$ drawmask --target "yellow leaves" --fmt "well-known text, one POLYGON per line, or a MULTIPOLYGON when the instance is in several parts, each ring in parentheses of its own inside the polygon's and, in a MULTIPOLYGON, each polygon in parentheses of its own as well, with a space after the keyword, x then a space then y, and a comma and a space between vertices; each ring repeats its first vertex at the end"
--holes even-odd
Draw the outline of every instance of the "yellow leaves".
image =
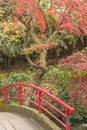
POLYGON ((2 23, 3 31, 8 34, 10 34, 10 33, 15 31, 14 28, 14 23, 9 21, 8 22, 4 21, 6 22, 2 23))
POLYGON ((18 43, 19 41, 16 37, 12 36, 9 37, 9 42, 13 43, 12 42, 18 43))
POLYGON ((19 33, 23 30, 19 30, 18 27, 21 28, 19 25, 20 24, 15 24, 15 23, 10 21, 9 19, 7 22, 6 20, 3 24, 2 22, 3 31, 8 34, 10 35, 15 34, 19 35, 19 33))
POLYGON ((1 26, 2 26, 2 30, 1 30, 3 33, 4 34, 7 36, 7 40, 9 40, 9 42, 14 43, 19 43, 20 42, 20 38, 22 35, 22 31, 17 30, 15 27, 15 23, 9 20, 4 22, 3 22, 1 26))

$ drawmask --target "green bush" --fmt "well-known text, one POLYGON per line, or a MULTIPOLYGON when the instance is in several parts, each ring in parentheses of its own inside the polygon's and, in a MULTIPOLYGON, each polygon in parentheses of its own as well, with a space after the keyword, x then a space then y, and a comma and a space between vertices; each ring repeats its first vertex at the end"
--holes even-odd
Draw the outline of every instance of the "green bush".
POLYGON ((1 73, 0 76, 0 84, 2 81, 5 77, 5 75, 1 73))
POLYGON ((44 75, 44 79, 52 83, 53 84, 55 84, 56 88, 57 90, 58 88, 58 95, 61 95, 61 99, 64 98, 65 100, 65 97, 62 97, 63 92, 66 92, 63 90, 67 89, 67 92, 71 89, 68 87, 67 86, 73 75, 73 74, 66 69, 66 68, 59 65, 54 65, 56 66, 51 66, 48 68, 48 72, 44 75))
MULTIPOLYGON (((53 93, 56 93, 56 95, 58 98, 67 103, 68 103, 69 99, 69 95, 68 94, 70 90, 70 86, 69 88, 68 84, 72 77, 73 76, 71 72, 69 72, 66 68, 59 65, 54 65, 56 66, 51 66, 48 68, 48 72, 44 75, 43 80, 46 81, 42 83, 44 84, 40 84, 44 87, 45 87, 46 82, 50 83, 46 85, 49 85, 49 88, 51 83, 52 87, 54 86, 56 88, 54 88, 51 90, 54 91, 54 90, 55 89, 55 91, 57 91, 57 93, 55 92, 53 93)), ((46 99, 50 101, 48 102, 50 102, 59 109, 61 109, 61 111, 64 111, 63 107, 62 107, 55 102, 54 103, 51 99, 49 100, 50 99, 46 99)), ((57 116, 59 117, 57 118, 61 118, 61 116, 56 112, 52 109, 48 107, 49 111, 50 111, 57 116)), ((47 90, 48 92, 48 87, 47 90)))
POLYGON ((10 84, 16 82, 28 82, 29 83, 31 78, 31 74, 29 73, 24 73, 26 72, 20 73, 13 72, 9 74, 10 75, 5 77, 1 80, 0 87, 6 86, 4 85, 10 84))

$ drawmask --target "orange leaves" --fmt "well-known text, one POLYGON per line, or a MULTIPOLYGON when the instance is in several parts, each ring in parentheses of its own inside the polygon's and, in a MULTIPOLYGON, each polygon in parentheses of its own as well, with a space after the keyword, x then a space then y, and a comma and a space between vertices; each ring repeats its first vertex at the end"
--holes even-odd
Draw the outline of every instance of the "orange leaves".
POLYGON ((59 28, 60 29, 65 29, 63 30, 67 29, 69 32, 73 33, 71 32, 74 32, 74 28, 71 16, 67 13, 60 13, 59 18, 61 19, 62 16, 63 18, 63 19, 62 23, 59 28))
POLYGON ((59 24, 59 29, 62 29, 67 30, 71 33, 78 35, 87 35, 87 0, 51 0, 52 4, 52 6, 50 8, 52 7, 52 11, 50 11, 50 15, 54 15, 53 9, 54 10, 56 9, 55 17, 59 18, 58 19, 58 21, 60 25, 59 24))
POLYGON ((40 8, 38 8, 38 23, 41 24, 40 31, 43 32, 46 30, 46 25, 45 20, 41 12, 40 8))
MULTIPOLYGON (((50 30, 50 28, 54 28, 53 25, 55 24, 57 28, 60 29, 68 30, 69 32, 77 35, 78 33, 79 35, 82 34, 87 35, 87 0, 49 0, 49 2, 48 6, 44 7, 46 9, 42 10, 44 8, 40 8, 41 4, 40 1, 38 4, 38 0, 9 0, 13 2, 11 3, 14 4, 13 11, 15 13, 16 17, 20 17, 24 18, 27 17, 27 20, 30 20, 30 17, 32 20, 30 24, 33 26, 34 23, 34 28, 37 28, 39 32, 40 32, 39 37, 43 39, 45 38, 44 34, 48 26, 46 26, 46 23, 49 24, 50 30), (51 17, 50 20, 51 22, 49 22, 47 17, 49 17, 49 15, 55 18, 55 23, 51 20, 53 19, 51 17), (43 11, 45 13, 43 16, 43 11), (52 21, 54 23, 52 24, 51 25, 52 21), (44 16, 45 14, 46 16, 45 18, 44 16)), ((26 21, 27 23, 26 19, 22 19, 26 21)))
POLYGON ((24 0, 15 0, 14 9, 14 11, 15 15, 19 17, 25 14, 26 12, 26 1, 24 0))
POLYGON ((37 15, 37 4, 38 4, 37 0, 27 0, 27 11, 30 16, 34 19, 36 19, 37 15))
POLYGON ((71 33, 73 33, 77 35, 84 34, 82 35, 87 35, 87 2, 85 1, 79 0, 75 1, 77 0, 68 0, 70 1, 64 0, 67 2, 65 2, 67 6, 66 7, 64 13, 65 13, 63 17, 62 15, 63 21, 60 27, 62 29, 66 29, 71 33), (67 17, 66 15, 67 13, 67 17))
POLYGON ((14 7, 14 12, 16 16, 20 17, 24 15, 28 14, 33 17, 36 13, 36 9, 37 1, 35 0, 14 0, 14 4, 15 2, 14 7))
POLYGON ((45 20, 40 8, 38 8, 38 1, 36 0, 15 0, 14 8, 14 12, 17 17, 28 16, 30 16, 31 17, 33 21, 37 20, 37 24, 41 26, 39 26, 40 28, 40 32, 45 32, 46 28, 46 25, 45 20))
POLYGON ((38 37, 42 39, 45 39, 45 35, 43 33, 39 33, 41 34, 38 34, 38 37))

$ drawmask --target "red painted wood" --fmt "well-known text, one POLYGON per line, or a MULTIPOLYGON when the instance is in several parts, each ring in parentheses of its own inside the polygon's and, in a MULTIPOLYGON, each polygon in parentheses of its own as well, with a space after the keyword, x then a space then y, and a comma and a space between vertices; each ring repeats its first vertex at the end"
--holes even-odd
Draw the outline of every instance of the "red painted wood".
POLYGON ((19 104, 20 106, 23 105, 23 100, 26 101, 30 102, 31 103, 36 106, 37 106, 38 112, 41 113, 43 109, 46 113, 47 113, 58 122, 64 127, 65 127, 66 130, 70 130, 70 124, 69 122, 70 112, 75 113, 75 109, 70 106, 59 99, 46 91, 43 89, 39 87, 32 84, 24 83, 20 82, 22 83, 17 83, 9 84, 5 86, 0 89, 0 97, 4 97, 3 98, 2 102, 8 103, 7 102, 12 99, 17 99, 19 100, 19 104), (43 95, 47 97, 54 102, 55 102, 65 108, 66 112, 64 113, 52 104, 45 99, 44 100, 43 95), (50 109, 48 109, 49 107, 62 116, 66 119, 66 123, 62 122, 61 120, 56 117, 56 115, 55 115, 48 110, 50 109), (29 88, 30 87, 36 90, 37 92, 37 94, 32 93, 32 90, 31 92, 27 91, 28 90, 30 89, 26 89, 26 90, 26 92, 24 88, 27 87, 29 88), (9 93, 13 92, 11 93, 16 93, 18 94, 18 98, 17 96, 8 97, 9 93), (33 102, 32 98, 30 99, 27 98, 26 95, 29 96, 31 95, 35 100, 33 102), (12 91, 12 88, 15 86, 19 88, 16 90, 13 89, 12 91), (47 105, 45 106, 50 106, 48 107, 46 107, 44 106, 43 105, 44 102, 47 105), (11 91, 10 89, 11 88, 11 91))
POLYGON ((66 130, 70 130, 70 122, 69 115, 69 111, 70 110, 66 109, 66 130))
POLYGON ((38 110, 40 114, 41 112, 41 96, 42 94, 40 90, 38 93, 38 110))
POLYGON ((22 84, 20 82, 19 89, 19 103, 21 107, 22 104, 22 84))

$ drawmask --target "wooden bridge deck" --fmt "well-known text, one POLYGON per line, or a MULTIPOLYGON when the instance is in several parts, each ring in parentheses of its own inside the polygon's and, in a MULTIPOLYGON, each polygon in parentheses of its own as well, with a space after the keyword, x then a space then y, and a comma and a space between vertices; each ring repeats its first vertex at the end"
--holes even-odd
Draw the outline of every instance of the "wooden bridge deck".
POLYGON ((0 112, 0 130, 45 130, 45 129, 41 127, 41 125, 37 123, 34 119, 30 118, 30 119, 22 115, 20 115, 8 112, 0 112))

